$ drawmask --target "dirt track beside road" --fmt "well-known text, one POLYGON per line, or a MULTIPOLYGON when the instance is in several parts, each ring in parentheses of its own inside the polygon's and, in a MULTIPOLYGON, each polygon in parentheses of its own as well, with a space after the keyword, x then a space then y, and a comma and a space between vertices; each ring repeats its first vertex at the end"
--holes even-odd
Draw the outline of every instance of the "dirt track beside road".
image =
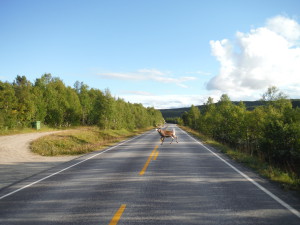
POLYGON ((29 146, 32 141, 46 135, 48 135, 59 132, 64 132, 62 131, 54 131, 50 132, 45 132, 22 134, 13 135, 5 136, 0 136, 0 189, 10 185, 20 180, 38 173, 42 171, 55 166, 63 162, 66 162, 79 156, 71 156, 49 157, 42 156, 35 154, 31 152, 29 146))

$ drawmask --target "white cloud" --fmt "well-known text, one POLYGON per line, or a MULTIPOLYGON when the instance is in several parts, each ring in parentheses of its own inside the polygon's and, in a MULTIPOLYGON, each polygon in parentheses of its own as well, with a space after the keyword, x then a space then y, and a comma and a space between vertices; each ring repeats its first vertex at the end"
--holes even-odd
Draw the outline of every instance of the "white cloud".
POLYGON ((126 101, 128 101, 132 103, 140 103, 144 105, 146 107, 153 107, 157 109, 165 109, 176 108, 189 107, 193 104, 196 105, 200 105, 206 102, 208 97, 209 96, 189 95, 163 95, 165 96, 149 95, 148 96, 135 94, 133 95, 127 95, 119 96, 122 98, 126 101))
POLYGON ((124 91, 123 94, 128 94, 137 95, 148 96, 152 95, 152 93, 143 91, 124 91))
POLYGON ((282 16, 277 16, 266 21, 266 26, 253 29, 248 33, 237 32, 235 42, 226 39, 219 41, 210 41, 212 53, 221 64, 219 74, 211 79, 207 85, 207 89, 212 90, 218 90, 237 96, 248 96, 266 90, 269 86, 274 85, 283 90, 293 91, 292 87, 296 87, 300 85, 300 25, 294 20, 282 16))
POLYGON ((267 20, 266 26, 271 30, 282 36, 287 39, 290 43, 299 42, 300 36, 300 26, 295 20, 289 19, 285 17, 281 16, 277 16, 277 17, 267 20))
POLYGON ((190 81, 195 80, 198 78, 191 76, 175 77, 170 74, 170 72, 164 72, 154 69, 140 69, 135 72, 129 73, 102 73, 98 74, 100 77, 108 79, 114 79, 135 80, 150 80, 162 83, 172 83, 184 88, 185 88, 189 87, 183 83, 190 81))
POLYGON ((203 76, 208 76, 212 74, 209 72, 202 71, 198 70, 200 71, 188 72, 184 73, 187 74, 195 74, 203 76))
POLYGON ((103 78, 112 79, 116 79, 133 80, 142 80, 145 78, 141 76, 136 75, 138 74, 128 73, 121 73, 112 72, 108 73, 105 73, 97 74, 103 78))
POLYGON ((204 76, 208 76, 212 74, 209 72, 201 71, 197 71, 194 73, 199 74, 204 76))
POLYGON ((144 74, 150 76, 163 76, 167 74, 168 73, 164 72, 154 69, 142 69, 138 70, 138 73, 144 74))

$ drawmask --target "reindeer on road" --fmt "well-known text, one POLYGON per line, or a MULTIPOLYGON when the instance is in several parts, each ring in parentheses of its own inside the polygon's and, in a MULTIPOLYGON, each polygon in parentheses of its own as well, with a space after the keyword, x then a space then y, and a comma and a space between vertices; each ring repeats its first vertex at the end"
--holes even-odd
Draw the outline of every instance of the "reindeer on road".
POLYGON ((172 143, 174 140, 175 137, 177 143, 178 143, 177 136, 175 135, 175 131, 174 127, 172 131, 165 130, 160 128, 158 128, 156 129, 161 136, 161 146, 163 143, 165 138, 167 137, 171 137, 172 139, 172 140, 170 144, 172 144, 172 143))

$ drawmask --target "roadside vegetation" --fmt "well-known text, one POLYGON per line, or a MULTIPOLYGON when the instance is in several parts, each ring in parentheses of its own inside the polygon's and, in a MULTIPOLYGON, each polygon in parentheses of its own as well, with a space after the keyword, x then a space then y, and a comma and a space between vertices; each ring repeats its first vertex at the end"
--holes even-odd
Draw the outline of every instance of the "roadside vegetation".
POLYGON ((281 92, 275 87, 270 87, 262 97, 263 105, 259 106, 252 110, 246 110, 245 106, 242 102, 238 105, 233 104, 226 94, 222 95, 218 102, 214 103, 210 97, 201 112, 198 107, 192 106, 188 112, 183 113, 182 117, 177 119, 178 123, 194 130, 203 141, 216 147, 238 161, 242 162, 255 169, 261 174, 275 181, 281 182, 284 187, 294 189, 300 190, 300 109, 292 107, 291 101, 281 92))
POLYGON ((130 130, 139 129, 163 123, 163 118, 161 112, 151 107, 145 107, 141 104, 135 104, 126 102, 122 99, 113 97, 108 89, 103 91, 89 87, 83 83, 78 81, 75 83, 73 88, 64 84, 62 80, 49 74, 45 74, 32 83, 24 76, 17 76, 13 83, 5 82, 0 81, 0 131, 7 132, 10 130, 19 130, 32 127, 33 122, 40 121, 42 127, 44 126, 52 128, 68 128, 74 126, 97 126, 102 129, 107 130, 118 130, 125 129, 130 130))
POLYGON ((252 156, 246 153, 233 149, 202 134, 197 131, 185 126, 179 126, 183 129, 192 135, 200 140, 205 144, 207 144, 217 149, 239 163, 241 163, 257 172, 260 175, 267 178, 280 184, 283 189, 295 190, 300 193, 300 179, 295 173, 291 172, 285 171, 277 167, 275 167, 253 155, 252 156))
POLYGON ((79 127, 75 129, 69 130, 46 136, 40 138, 32 142, 30 147, 33 152, 39 154, 43 156, 52 156, 75 155, 84 154, 92 151, 99 150, 103 149, 115 143, 123 140, 146 131, 147 130, 152 129, 152 127, 136 130, 129 131, 124 129, 118 130, 107 130, 101 129, 96 126, 92 126, 88 127, 79 127))
POLYGON ((50 74, 44 74, 32 83, 24 76, 17 76, 12 83, 0 81, 0 135, 4 135, 33 132, 38 130, 31 128, 35 125, 40 131, 66 130, 62 132, 41 138, 31 144, 32 151, 45 156, 64 155, 73 155, 86 153, 94 150, 98 150, 117 141, 122 140, 136 134, 141 131, 158 125, 163 124, 164 120, 160 111, 150 107, 145 107, 141 104, 129 103, 122 99, 113 97, 108 89, 103 91, 89 87, 85 84, 79 81, 75 82, 74 87, 66 86, 60 78, 54 77, 50 74), (36 125, 40 123, 40 128, 36 125))

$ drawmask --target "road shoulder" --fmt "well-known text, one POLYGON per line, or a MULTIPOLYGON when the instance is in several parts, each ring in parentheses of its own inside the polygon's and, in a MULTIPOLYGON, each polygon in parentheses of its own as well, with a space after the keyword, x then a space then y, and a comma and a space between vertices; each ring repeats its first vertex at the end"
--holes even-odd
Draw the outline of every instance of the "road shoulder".
POLYGON ((48 169, 58 165, 64 162, 71 160, 79 156, 71 156, 49 157, 42 156, 35 154, 31 152, 29 146, 32 141, 44 136, 63 131, 54 131, 50 132, 45 132, 22 134, 4 136, 0 136, 0 189, 11 185, 17 182, 40 172, 48 169))

